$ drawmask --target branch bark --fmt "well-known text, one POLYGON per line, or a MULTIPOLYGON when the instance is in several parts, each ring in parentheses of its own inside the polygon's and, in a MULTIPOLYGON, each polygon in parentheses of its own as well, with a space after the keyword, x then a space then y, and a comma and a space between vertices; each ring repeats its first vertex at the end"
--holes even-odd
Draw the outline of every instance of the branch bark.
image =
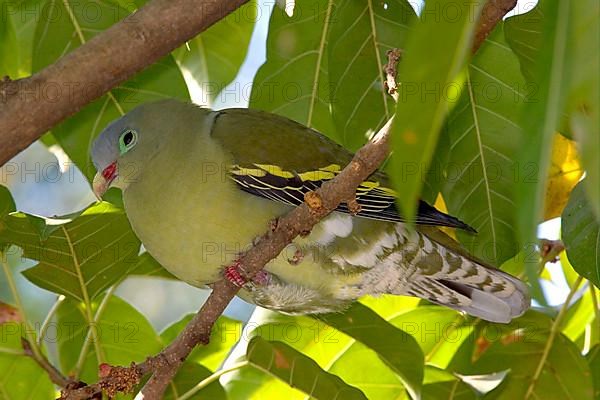
POLYGON ((518 0, 488 0, 482 10, 475 33, 472 49, 472 53, 475 53, 495 27, 504 17, 504 16, 516 6, 518 0))
POLYGON ((6 77, 0 81, 0 167, 54 126, 89 103, 159 59, 229 14, 248 0, 153 0, 132 14, 49 66, 28 78, 12 81, 6 77), (35 94, 43 93, 43 88, 49 87, 62 89, 60 95, 50 99, 35 94))

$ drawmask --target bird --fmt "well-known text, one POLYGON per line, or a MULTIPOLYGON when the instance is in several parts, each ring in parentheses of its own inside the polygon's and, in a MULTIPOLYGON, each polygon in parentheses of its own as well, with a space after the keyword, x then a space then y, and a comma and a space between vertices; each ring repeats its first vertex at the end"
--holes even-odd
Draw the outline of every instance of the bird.
POLYGON ((93 192, 100 199, 109 187, 121 188, 124 208, 132 228, 146 250, 167 270, 181 280, 197 287, 206 287, 225 277, 241 288, 237 296, 258 306, 292 315, 341 312, 363 296, 384 294, 414 296, 493 322, 507 323, 523 314, 531 306, 528 288, 522 281, 470 255, 461 245, 439 228, 447 227, 476 232, 472 227, 423 201, 419 202, 414 224, 408 224, 396 206, 397 193, 391 188, 389 177, 382 171, 374 172, 356 190, 357 211, 343 204, 316 225, 310 232, 295 239, 257 275, 248 280, 237 260, 274 221, 304 201, 304 196, 335 176, 352 160, 352 153, 317 131, 282 116, 263 111, 244 108, 214 110, 179 100, 167 99, 140 105, 107 126, 95 139, 91 149, 91 159, 97 171, 92 184, 93 192))

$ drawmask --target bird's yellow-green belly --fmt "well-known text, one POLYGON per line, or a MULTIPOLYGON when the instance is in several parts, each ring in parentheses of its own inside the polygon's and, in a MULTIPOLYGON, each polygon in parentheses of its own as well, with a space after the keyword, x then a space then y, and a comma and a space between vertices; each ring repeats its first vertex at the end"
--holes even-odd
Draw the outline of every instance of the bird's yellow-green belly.
POLYGON ((260 198, 240 191, 233 182, 220 183, 206 187, 198 185, 198 190, 179 190, 159 185, 148 184, 143 180, 129 187, 124 194, 125 207, 133 228, 149 253, 170 272, 179 278, 195 286, 199 286, 219 280, 221 268, 232 263, 239 254, 251 246, 253 239, 266 231, 269 221, 285 212, 289 207, 260 198), (153 191, 151 187, 160 187, 161 191, 153 191))

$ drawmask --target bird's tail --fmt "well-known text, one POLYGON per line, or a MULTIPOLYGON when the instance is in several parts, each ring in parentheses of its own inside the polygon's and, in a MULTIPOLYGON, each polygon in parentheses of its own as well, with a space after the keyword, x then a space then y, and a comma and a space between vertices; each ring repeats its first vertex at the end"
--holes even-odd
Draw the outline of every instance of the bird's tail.
POLYGON ((417 232, 404 232, 405 241, 400 250, 401 258, 396 260, 396 267, 406 272, 400 284, 388 292, 399 294, 408 294, 473 315, 488 321, 506 323, 523 314, 530 307, 530 299, 527 286, 517 278, 490 266, 471 256, 448 236, 436 230, 435 236, 417 232))

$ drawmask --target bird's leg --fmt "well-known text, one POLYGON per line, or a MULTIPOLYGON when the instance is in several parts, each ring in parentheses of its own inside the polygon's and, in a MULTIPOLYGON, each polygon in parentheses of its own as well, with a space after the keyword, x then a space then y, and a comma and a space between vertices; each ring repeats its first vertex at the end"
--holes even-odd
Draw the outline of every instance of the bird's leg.
POLYGON ((259 271, 251 280, 247 278, 247 273, 243 270, 241 262, 237 259, 230 265, 224 268, 224 277, 229 281, 236 286, 241 288, 250 282, 257 285, 262 286, 267 285, 270 280, 270 275, 267 271, 263 270, 259 271))

